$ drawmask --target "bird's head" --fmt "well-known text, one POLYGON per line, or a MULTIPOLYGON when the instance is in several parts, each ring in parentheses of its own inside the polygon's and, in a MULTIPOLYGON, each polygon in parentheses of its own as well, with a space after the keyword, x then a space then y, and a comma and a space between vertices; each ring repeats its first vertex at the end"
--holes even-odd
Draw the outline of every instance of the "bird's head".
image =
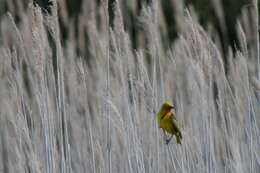
POLYGON ((161 109, 161 111, 168 112, 170 112, 173 108, 174 110, 174 105, 173 104, 169 102, 165 102, 162 106, 161 109))

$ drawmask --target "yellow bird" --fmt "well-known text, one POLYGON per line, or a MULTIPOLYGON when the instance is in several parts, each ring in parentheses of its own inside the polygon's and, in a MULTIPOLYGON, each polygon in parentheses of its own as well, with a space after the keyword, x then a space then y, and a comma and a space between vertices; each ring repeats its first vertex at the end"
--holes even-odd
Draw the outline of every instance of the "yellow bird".
POLYGON ((166 145, 167 144, 169 143, 173 136, 174 135, 176 136, 176 140, 178 144, 181 144, 182 134, 180 129, 179 124, 177 121, 177 119, 175 113, 171 111, 174 110, 174 107, 172 103, 167 102, 163 104, 160 110, 157 115, 157 119, 159 126, 159 128, 162 128, 165 136, 165 138, 166 136, 165 131, 171 134, 172 136, 168 139, 166 138, 166 145))

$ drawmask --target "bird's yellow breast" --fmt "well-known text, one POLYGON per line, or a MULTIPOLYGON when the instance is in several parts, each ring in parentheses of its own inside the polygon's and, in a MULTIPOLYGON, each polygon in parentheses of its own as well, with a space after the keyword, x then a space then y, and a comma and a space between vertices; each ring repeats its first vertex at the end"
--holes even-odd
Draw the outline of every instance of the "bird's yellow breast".
POLYGON ((169 113, 164 114, 166 113, 158 113, 157 119, 158 121, 159 127, 163 129, 169 133, 174 134, 175 132, 175 131, 173 127, 173 123, 171 119, 172 115, 173 116, 172 112, 167 112, 169 113))

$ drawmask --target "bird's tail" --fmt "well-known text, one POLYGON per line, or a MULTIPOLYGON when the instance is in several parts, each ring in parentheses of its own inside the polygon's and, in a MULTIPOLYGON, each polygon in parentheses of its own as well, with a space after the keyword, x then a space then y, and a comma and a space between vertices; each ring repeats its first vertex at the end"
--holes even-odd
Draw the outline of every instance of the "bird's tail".
POLYGON ((181 144, 182 135, 183 134, 179 133, 176 135, 176 140, 178 144, 181 144))

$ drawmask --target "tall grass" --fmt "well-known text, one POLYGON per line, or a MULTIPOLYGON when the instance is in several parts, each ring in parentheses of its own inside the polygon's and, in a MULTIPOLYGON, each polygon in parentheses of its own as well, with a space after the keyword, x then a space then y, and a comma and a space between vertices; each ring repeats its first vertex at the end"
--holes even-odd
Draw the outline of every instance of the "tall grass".
POLYGON ((61 38, 57 10, 66 16, 66 11, 55 3, 52 8, 53 14, 43 14, 41 8, 30 5, 21 14, 21 20, 18 26, 10 13, 1 21, 0 70, 0 117, 1 145, 0 172, 45 172, 49 173, 56 172, 127 172, 131 173, 138 172, 231 172, 242 173, 247 172, 258 173, 260 169, 260 126, 259 81, 259 50, 258 21, 257 6, 245 9, 237 26, 238 35, 240 39, 239 49, 234 50, 230 48, 225 58, 214 30, 207 32, 199 25, 194 11, 185 10, 179 5, 178 15, 182 20, 178 22, 180 30, 178 39, 171 45, 165 47, 160 3, 154 0, 154 3, 144 5, 140 16, 136 19, 140 25, 140 31, 138 37, 140 47, 133 51, 131 39, 125 29, 121 4, 115 4, 114 10, 115 16, 113 29, 109 27, 107 3, 104 3, 94 11, 87 11, 92 7, 85 4, 85 9, 79 17, 78 37, 75 37, 75 28, 69 23, 68 40, 62 42, 61 38), (168 145, 164 144, 162 132, 156 123, 156 114, 163 101, 174 101, 177 107, 177 116, 183 132, 183 145, 177 145, 175 139, 168 145), (89 57, 77 57, 77 46, 89 49, 89 57), (86 44, 84 35, 88 36, 88 44, 86 44), (228 60, 225 64, 222 59, 228 60), (246 23, 250 20, 254 23, 246 23), (245 15, 251 13, 256 15, 245 15))

